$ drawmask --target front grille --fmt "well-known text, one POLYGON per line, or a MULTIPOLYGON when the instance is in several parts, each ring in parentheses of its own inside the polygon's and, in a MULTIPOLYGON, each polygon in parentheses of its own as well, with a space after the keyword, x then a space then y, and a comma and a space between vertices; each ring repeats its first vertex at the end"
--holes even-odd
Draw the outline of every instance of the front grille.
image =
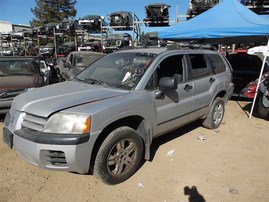
POLYGON ((51 165, 55 166, 59 166, 66 167, 67 165, 66 158, 64 152, 60 151, 50 150, 42 150, 40 153, 42 161, 44 164, 49 166, 51 165))
POLYGON ((47 119, 43 117, 38 116, 30 114, 27 113, 23 118, 22 127, 23 127, 34 130, 35 131, 40 131, 40 133, 43 129, 47 121, 47 119))

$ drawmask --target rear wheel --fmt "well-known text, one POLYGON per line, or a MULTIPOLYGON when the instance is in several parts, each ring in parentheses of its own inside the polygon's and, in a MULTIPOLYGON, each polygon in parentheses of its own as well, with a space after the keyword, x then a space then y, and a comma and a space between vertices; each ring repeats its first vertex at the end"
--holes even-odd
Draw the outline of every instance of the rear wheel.
POLYGON ((143 146, 143 142, 141 138, 136 131, 131 128, 125 126, 116 129, 109 134, 102 144, 97 154, 94 166, 93 174, 99 179, 103 182, 107 184, 117 184, 122 182, 126 180, 130 177, 136 172, 140 165, 143 155, 144 148, 143 146))
POLYGON ((225 107, 225 103, 223 99, 219 97, 217 97, 213 102, 207 117, 204 121, 203 124, 204 127, 211 129, 215 129, 219 127, 223 119, 224 115, 225 107))

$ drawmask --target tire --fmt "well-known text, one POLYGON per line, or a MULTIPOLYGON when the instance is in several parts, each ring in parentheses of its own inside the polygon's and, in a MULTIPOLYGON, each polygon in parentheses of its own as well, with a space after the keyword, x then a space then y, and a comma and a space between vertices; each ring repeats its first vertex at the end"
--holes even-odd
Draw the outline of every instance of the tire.
POLYGON ((96 177, 104 183, 111 185, 120 183, 126 180, 132 176, 136 172, 140 165, 143 157, 144 149, 143 141, 136 131, 129 127, 124 126, 116 129, 109 134, 100 147, 95 160, 93 172, 94 176, 96 177))
POLYGON ((257 104, 258 109, 258 111, 257 109, 260 118, 264 119, 268 119, 269 117, 269 108, 264 106, 262 102, 263 97, 259 92, 258 99, 258 106, 257 104))
POLYGON ((223 119, 225 110, 225 103, 223 99, 219 97, 217 97, 213 102, 209 112, 206 118, 203 123, 203 126, 206 128, 211 129, 215 129, 219 127, 223 119))

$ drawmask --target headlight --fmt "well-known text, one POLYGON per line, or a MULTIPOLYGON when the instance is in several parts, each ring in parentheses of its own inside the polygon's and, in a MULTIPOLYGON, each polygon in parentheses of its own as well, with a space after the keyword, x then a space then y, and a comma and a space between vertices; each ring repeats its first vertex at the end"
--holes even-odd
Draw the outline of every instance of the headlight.
POLYGON ((89 116, 72 114, 64 113, 58 113, 53 115, 52 115, 47 122, 44 128, 43 132, 52 133, 72 134, 81 134, 88 133, 90 132, 91 122, 91 117, 89 116))

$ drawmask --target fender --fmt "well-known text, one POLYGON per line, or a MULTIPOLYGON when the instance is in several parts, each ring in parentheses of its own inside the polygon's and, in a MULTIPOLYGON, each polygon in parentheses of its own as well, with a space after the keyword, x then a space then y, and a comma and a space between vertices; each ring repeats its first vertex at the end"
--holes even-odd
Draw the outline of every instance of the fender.
POLYGON ((150 148, 152 141, 152 134, 149 128, 147 128, 145 121, 144 119, 139 125, 137 131, 139 135, 143 138, 144 142, 145 149, 145 153, 144 157, 146 160, 150 160, 150 150, 151 146, 150 148))

